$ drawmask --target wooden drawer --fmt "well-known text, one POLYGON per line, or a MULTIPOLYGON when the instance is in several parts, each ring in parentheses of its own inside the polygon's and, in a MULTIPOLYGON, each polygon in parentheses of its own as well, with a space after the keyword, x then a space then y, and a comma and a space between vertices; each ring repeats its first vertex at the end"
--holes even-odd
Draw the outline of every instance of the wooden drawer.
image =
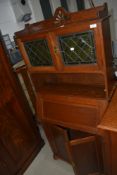
POLYGON ((56 102, 44 101, 43 104, 43 118, 49 120, 53 121, 54 122, 58 122, 62 124, 62 123, 69 124, 76 127, 79 126, 86 126, 90 128, 96 128, 97 124, 99 120, 99 117, 98 112, 99 114, 98 108, 97 106, 93 106, 76 104, 61 104, 56 102))
POLYGON ((68 162, 72 165, 76 175, 88 175, 101 172, 104 171, 100 168, 102 167, 100 162, 99 153, 99 149, 97 145, 97 140, 96 136, 88 133, 74 130, 64 128, 58 127, 60 126, 51 125, 51 129, 52 131, 53 137, 56 147, 57 153, 56 157, 58 157, 68 162))

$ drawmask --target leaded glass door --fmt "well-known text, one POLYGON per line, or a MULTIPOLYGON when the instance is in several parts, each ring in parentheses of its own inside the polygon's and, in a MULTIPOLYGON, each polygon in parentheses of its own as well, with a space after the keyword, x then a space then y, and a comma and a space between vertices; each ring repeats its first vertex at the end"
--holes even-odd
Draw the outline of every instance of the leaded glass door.
POLYGON ((56 59, 54 57, 54 47, 52 50, 52 45, 50 40, 50 36, 49 35, 44 33, 45 34, 39 34, 34 36, 30 36, 30 35, 26 37, 20 41, 19 40, 20 51, 21 51, 25 61, 28 67, 29 71, 40 71, 45 72, 43 71, 51 72, 55 72, 56 70, 56 59))
POLYGON ((57 39, 59 39, 60 46, 62 58, 64 65, 73 65, 90 64, 95 64, 96 62, 96 56, 95 49, 94 36, 93 31, 85 31, 87 32, 75 33, 70 35, 62 36, 61 36, 57 39))
POLYGON ((46 39, 34 39, 36 40, 28 41, 24 42, 24 46, 26 50, 30 63, 33 66, 52 66, 53 64, 53 62, 50 52, 48 45, 48 43, 46 39))
POLYGON ((63 66, 64 67, 63 72, 89 72, 94 73, 94 71, 97 71, 98 72, 102 66, 102 56, 100 51, 101 49, 101 45, 99 45, 99 42, 98 37, 100 37, 99 27, 97 24, 93 25, 97 27, 91 28, 89 23, 85 23, 85 26, 83 23, 79 23, 79 26, 78 24, 68 25, 64 27, 62 27, 56 30, 54 33, 56 37, 56 42, 57 40, 58 45, 56 45, 56 52, 59 52, 62 62, 63 66))

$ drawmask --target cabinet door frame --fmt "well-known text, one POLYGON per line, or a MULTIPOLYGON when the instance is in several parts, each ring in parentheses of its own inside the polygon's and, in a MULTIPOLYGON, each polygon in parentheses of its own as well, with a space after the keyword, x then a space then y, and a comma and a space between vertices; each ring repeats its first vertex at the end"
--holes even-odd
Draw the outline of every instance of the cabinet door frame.
POLYGON ((101 22, 95 21, 95 20, 91 22, 93 23, 87 21, 84 23, 79 23, 79 25, 76 23, 72 23, 72 25, 69 25, 71 24, 65 26, 61 26, 61 28, 55 30, 53 33, 55 40, 57 53, 55 54, 58 55, 59 59, 63 60, 62 59, 62 56, 60 48, 60 43, 59 45, 58 37, 63 36, 71 35, 75 33, 82 33, 88 31, 92 31, 94 34, 94 38, 95 50, 97 63, 93 64, 87 64, 89 65, 84 64, 74 65, 65 65, 62 60, 62 67, 63 67, 62 71, 66 73, 69 72, 69 73, 72 72, 94 73, 102 73, 104 71, 105 59, 103 53, 103 39, 101 33, 101 22), (101 40, 102 38, 102 42, 101 40))
POLYGON ((27 36, 20 39, 17 39, 17 42, 21 53, 23 57, 29 71, 33 73, 34 72, 50 72, 52 73, 57 72, 60 66, 58 65, 61 65, 61 61, 59 58, 58 60, 54 51, 54 47, 53 36, 51 33, 51 32, 47 33, 41 33, 34 35, 27 35, 27 36), (48 46, 50 53, 53 64, 54 65, 46 66, 35 66, 31 65, 29 58, 24 45, 25 42, 29 42, 34 41, 39 39, 39 40, 43 39, 47 41, 48 46))

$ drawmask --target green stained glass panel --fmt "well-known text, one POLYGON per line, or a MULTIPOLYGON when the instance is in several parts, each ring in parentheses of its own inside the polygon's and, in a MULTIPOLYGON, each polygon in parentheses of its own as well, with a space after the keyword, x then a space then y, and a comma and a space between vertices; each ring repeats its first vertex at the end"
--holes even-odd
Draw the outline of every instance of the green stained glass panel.
POLYGON ((52 66, 53 64, 51 56, 48 45, 47 41, 44 39, 36 39, 38 40, 29 41, 24 43, 24 47, 25 47, 29 60, 32 66, 52 66))
POLYGON ((88 31, 86 32, 80 33, 64 36, 59 37, 60 47, 63 60, 64 64, 67 65, 85 64, 95 64, 96 62, 96 55, 95 50, 94 36, 93 31, 88 31))

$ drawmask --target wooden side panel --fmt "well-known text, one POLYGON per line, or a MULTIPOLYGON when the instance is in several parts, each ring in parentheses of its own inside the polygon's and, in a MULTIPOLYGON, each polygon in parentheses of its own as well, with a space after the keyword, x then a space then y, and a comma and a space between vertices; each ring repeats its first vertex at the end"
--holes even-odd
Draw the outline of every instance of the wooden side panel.
POLYGON ((5 72, 1 57, 1 55, 3 51, 1 46, 1 42, 0 44, 0 100, 1 98, 0 103, 0 107, 4 105, 4 104, 10 100, 13 95, 13 91, 11 87, 10 85, 9 87, 9 80, 7 78, 7 73, 5 72))
POLYGON ((117 174, 117 133, 115 132, 110 132, 110 137, 111 151, 110 160, 112 160, 111 164, 112 166, 112 175, 113 175, 117 174))
POLYGON ((7 150, 4 146, 4 145, 0 140, 0 175, 12 175, 16 173, 16 169, 13 167, 16 166, 14 161, 13 160, 10 156, 9 152, 7 150))
POLYGON ((43 127, 47 138, 49 142, 49 144, 53 152, 53 156, 57 155, 57 149, 56 145, 54 141, 53 133, 52 132, 51 125, 48 123, 43 122, 42 125, 43 123, 43 127))
POLYGON ((102 40, 104 49, 103 52, 104 52, 103 54, 105 62, 105 68, 104 72, 106 91, 108 97, 112 91, 113 86, 115 82, 114 74, 113 63, 112 49, 110 31, 109 19, 105 19, 102 23, 102 27, 101 25, 100 30, 102 30, 102 40))
POLYGON ((17 169, 21 168, 21 167, 25 161, 33 151, 39 143, 41 141, 39 137, 38 139, 37 137, 33 131, 33 130, 25 119, 22 118, 25 118, 24 112, 23 114, 19 109, 17 102, 15 98, 13 98, 4 108, 0 109, 0 139, 3 144, 8 151, 15 165, 16 162, 15 169, 17 169), (14 118, 16 115, 18 109, 17 120, 14 118), (22 115, 20 114, 22 113, 22 115))
POLYGON ((4 175, 12 175, 9 170, 5 162, 3 162, 5 161, 1 159, 0 162, 0 174, 2 175, 6 174, 4 175))
POLYGON ((8 61, 8 59, 3 46, 4 46, 2 42, 1 35, 0 37, 0 90, 0 169, 1 173, 0 174, 4 175, 11 174, 11 175, 18 174, 22 174, 34 158, 39 151, 43 145, 43 142, 35 122, 34 119, 22 90, 12 70, 8 61))

